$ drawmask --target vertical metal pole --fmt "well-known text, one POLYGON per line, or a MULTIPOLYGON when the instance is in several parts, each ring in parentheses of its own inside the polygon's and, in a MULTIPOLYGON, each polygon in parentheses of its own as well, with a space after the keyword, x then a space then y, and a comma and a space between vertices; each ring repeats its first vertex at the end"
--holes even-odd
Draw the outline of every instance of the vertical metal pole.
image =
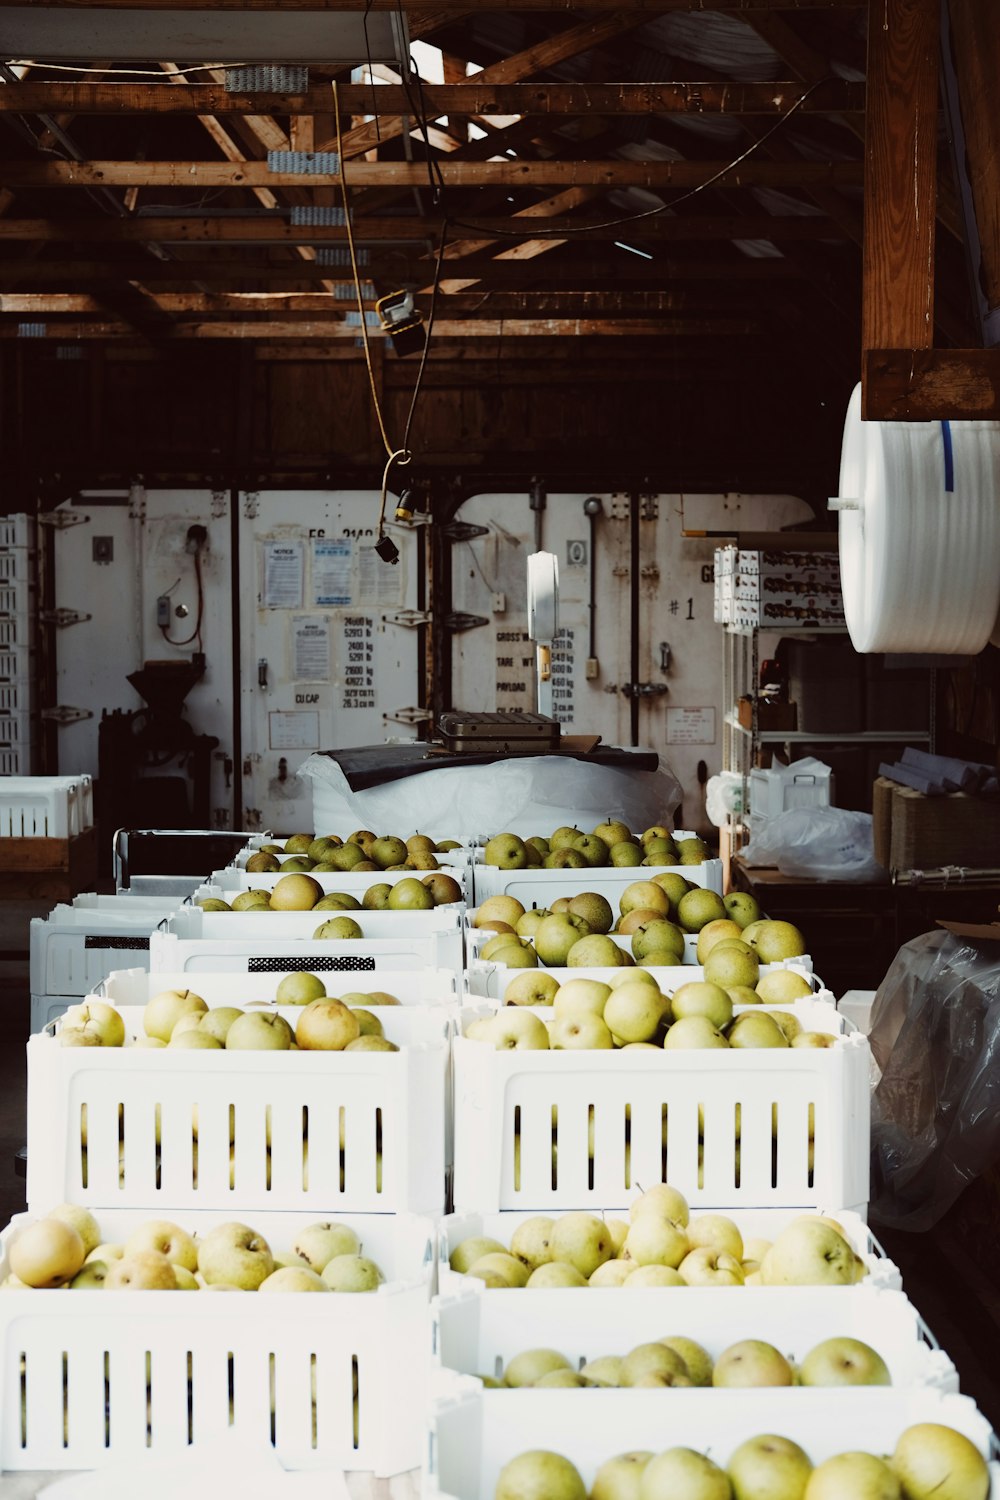
POLYGON ((637 690, 640 674, 640 590, 640 500, 637 490, 629 493, 630 521, 630 566, 629 575, 630 597, 630 664, 629 668, 630 698, 630 724, 631 746, 636 747, 639 743, 640 704, 637 690))
POLYGON ((243 801, 243 746, 242 742, 241 633, 240 607, 241 597, 239 490, 235 487, 230 490, 230 555, 231 620, 232 721, 233 789, 233 830, 242 830, 244 820, 243 801))

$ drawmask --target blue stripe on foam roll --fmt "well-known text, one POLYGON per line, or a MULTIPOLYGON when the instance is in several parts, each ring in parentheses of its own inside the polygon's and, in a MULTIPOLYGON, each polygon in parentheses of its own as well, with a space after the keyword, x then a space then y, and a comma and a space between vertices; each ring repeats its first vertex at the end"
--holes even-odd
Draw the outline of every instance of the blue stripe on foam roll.
POLYGON ((944 450, 945 480, 945 493, 954 493, 954 460, 952 436, 950 421, 942 420, 941 425, 944 450))

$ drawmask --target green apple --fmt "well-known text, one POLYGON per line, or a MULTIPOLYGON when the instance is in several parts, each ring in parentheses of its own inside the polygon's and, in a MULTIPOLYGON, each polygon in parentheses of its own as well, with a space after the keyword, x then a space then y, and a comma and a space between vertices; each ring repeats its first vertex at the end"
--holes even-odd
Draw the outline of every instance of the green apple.
POLYGON ((587 865, 591 867, 607 866, 609 859, 609 846, 603 839, 596 835, 581 834, 573 842, 570 848, 583 856, 587 865))
POLYGON ((483 856, 485 864, 502 869, 522 869, 528 864, 528 858, 523 841, 514 833, 502 833, 490 839, 485 846, 483 856))
POLYGON ((641 866, 643 859, 642 847, 631 841, 621 841, 611 845, 609 849, 609 862, 612 867, 621 868, 641 866))
POLYGON ((303 854, 282 860, 279 865, 279 871, 284 874, 304 873, 314 868, 316 862, 303 854))
POLYGON ((716 984, 728 991, 741 986, 752 989, 759 980, 759 960, 748 944, 723 942, 716 945, 708 955, 703 967, 703 976, 706 981, 716 984))
POLYGON ((581 1371, 593 1384, 614 1388, 619 1386, 622 1361, 623 1356, 600 1356, 583 1365, 581 1371))
MULTIPOLYGON (((488 957, 490 962, 511 968, 534 968, 538 965, 539 957, 535 949, 530 943, 519 940, 512 935, 509 942, 491 947, 488 957)), ((485 949, 480 956, 486 958, 485 949)))
POLYGON ((165 1256, 172 1265, 178 1265, 193 1273, 198 1268, 198 1248, 192 1236, 179 1226, 167 1220, 151 1220, 139 1225, 129 1236, 124 1244, 123 1257, 128 1258, 140 1252, 153 1251, 165 1256))
POLYGON ((545 1290, 569 1287, 583 1287, 587 1285, 587 1280, 575 1266, 565 1262, 552 1261, 537 1267, 531 1272, 526 1283, 527 1288, 545 1290))
POLYGON ((733 1021, 733 1005, 725 989, 716 984, 702 981, 691 981, 680 985, 671 998, 671 1005, 675 1021, 696 1017, 704 1018, 720 1031, 733 1021))
POLYGON ((546 1216, 534 1216, 523 1221, 512 1233, 509 1252, 520 1260, 531 1270, 552 1260, 551 1235, 556 1220, 546 1216))
POLYGON ((574 848, 564 846, 547 853, 542 860, 542 867, 546 869, 584 869, 589 867, 584 854, 574 848))
POLYGON ((639 962, 648 963, 654 954, 668 953, 671 958, 671 967, 683 961, 685 946, 684 933, 677 925, 662 917, 642 922, 632 935, 631 942, 632 953, 639 962))
POLYGON ((363 937, 363 931, 359 924, 352 918, 345 916, 339 916, 325 921, 316 928, 311 935, 313 940, 319 939, 328 940, 356 940, 363 937))
POLYGON ((169 1042, 174 1026, 181 1015, 193 1012, 204 1014, 209 1008, 204 999, 191 990, 172 989, 159 992, 150 998, 143 1011, 143 1024, 146 1034, 165 1043, 169 1042))
POLYGON ((650 1376, 656 1376, 663 1385, 674 1386, 691 1384, 686 1364, 679 1354, 662 1343, 656 1341, 638 1345, 627 1353, 622 1360, 619 1383, 623 1387, 632 1387, 650 1376))
POLYGON ((10 1246, 8 1261, 10 1272, 28 1287, 50 1288, 63 1286, 77 1275, 84 1263, 86 1253, 83 1239, 73 1225, 56 1218, 42 1218, 27 1225, 17 1233, 10 1246))
POLYGON ((685 865, 701 864, 710 857, 710 852, 706 843, 699 838, 690 838, 677 841, 677 848, 680 864, 685 865))
POLYGON ((506 1251, 488 1253, 480 1257, 470 1266, 468 1274, 479 1275, 485 1272, 492 1273, 501 1278, 508 1288, 520 1288, 526 1284, 529 1274, 527 1266, 519 1259, 506 1251))
POLYGON ((504 1382, 507 1387, 516 1389, 533 1385, 549 1372, 559 1370, 569 1371, 572 1367, 569 1360, 556 1350, 545 1348, 537 1348, 523 1351, 512 1357, 505 1365, 503 1374, 504 1382))
POLYGON ((670 910, 670 898, 666 891, 655 881, 634 881, 624 888, 619 899, 619 911, 623 917, 633 910, 640 909, 652 911, 663 917, 668 917, 670 910))
POLYGON ((676 913, 678 922, 686 931, 698 933, 712 921, 726 918, 726 912, 722 898, 715 892, 695 885, 681 897, 677 904, 676 913))
POLYGON ((233 898, 231 910, 235 912, 242 912, 254 910, 271 910, 270 891, 252 889, 243 891, 233 898))
POLYGON ((644 848, 652 841, 658 839, 669 839, 673 836, 670 830, 663 825, 653 825, 643 831, 640 837, 640 841, 644 848))
POLYGON ((388 909, 393 910, 428 910, 434 907, 434 898, 430 889, 420 880, 414 877, 407 877, 393 884, 388 901, 388 909))
POLYGON ((324 980, 318 975, 304 971, 297 971, 285 975, 278 984, 275 996, 276 1003, 280 1005, 304 1005, 315 999, 325 997, 327 992, 324 980))
POLYGON ((611 987, 602 981, 582 978, 571 979, 558 986, 552 1001, 554 1015, 558 1018, 578 1017, 587 1014, 603 1017, 605 1004, 611 993, 611 987))
POLYGON ((320 1274, 306 1266, 280 1266, 261 1282, 257 1290, 261 1292, 326 1292, 330 1290, 320 1274))
POLYGON ((658 1265, 678 1269, 689 1252, 689 1244, 685 1227, 668 1218, 651 1213, 645 1213, 634 1219, 630 1226, 623 1250, 623 1256, 637 1265, 658 1265))
POLYGON ((328 1221, 323 1221, 308 1226, 299 1232, 293 1243, 292 1252, 316 1272, 322 1272, 331 1259, 339 1255, 356 1255, 360 1253, 360 1243, 357 1235, 350 1226, 328 1221))
POLYGON ((798 1379, 801 1386, 888 1385, 892 1384, 889 1369, 881 1355, 867 1343, 847 1336, 827 1338, 809 1350, 798 1366, 798 1379))
POLYGON ((295 1030, 295 1040, 300 1050, 342 1050, 360 1035, 360 1023, 353 1011, 339 999, 315 1000, 305 1007, 298 1019, 295 1030))
POLYGON ((554 1050, 611 1050, 615 1045, 611 1030, 601 1016, 582 1014, 578 1016, 564 1016, 554 1018, 549 1027, 550 1047, 554 1050))
POLYGON ((230 911, 234 909, 226 902, 220 898, 203 898, 193 903, 206 912, 215 912, 230 911))
POLYGON ((544 918, 552 914, 548 908, 532 908, 524 913, 517 921, 514 926, 514 931, 519 938, 526 939, 533 938, 544 918))
POLYGON ((663 1026, 670 1018, 670 1002, 659 990, 640 980, 636 980, 631 983, 618 986, 609 994, 604 1011, 604 1021, 614 1035, 624 1043, 650 1041, 659 1035, 663 1026))
POLYGON ((492 1500, 587 1500, 587 1491, 579 1472, 569 1460, 560 1454, 549 1450, 529 1450, 514 1457, 500 1469, 492 1500))
POLYGON ((350 1253, 334 1256, 324 1267, 321 1277, 331 1291, 343 1293, 363 1293, 376 1291, 385 1278, 376 1263, 369 1258, 350 1253))
POLYGON ((540 961, 548 967, 566 967, 568 956, 575 943, 589 934, 589 928, 583 919, 569 913, 554 913, 542 921, 535 934, 534 946, 540 961))
POLYGON ((791 1046, 795 1048, 811 1048, 824 1049, 834 1047, 837 1039, 833 1034, 814 1031, 801 1031, 791 1039, 791 1046))
POLYGON ((547 1050, 550 1045, 548 1032, 543 1022, 530 1010, 517 1007, 505 1007, 491 1019, 485 1038, 498 1050, 547 1050))
POLYGON ((812 987, 809 980, 801 973, 793 969, 781 968, 762 975, 756 985, 757 994, 763 1002, 770 1004, 787 1004, 812 995, 812 987))
POLYGON ((384 910, 388 908, 389 896, 392 890, 392 885, 388 882, 378 882, 368 887, 362 896, 362 907, 366 910, 384 910))
POLYGON ((610 848, 617 843, 632 840, 631 830, 625 822, 618 819, 609 818, 595 826, 591 833, 603 840, 610 848))
POLYGON ((658 1264, 649 1264, 635 1267, 625 1284, 632 1289, 644 1287, 667 1287, 684 1286, 685 1282, 675 1268, 658 1264))
POLYGON ((762 963, 780 962, 805 955, 808 951, 804 936, 799 929, 790 923, 778 920, 758 920, 744 929, 744 939, 755 948, 762 963))
POLYGON ((312 908, 314 912, 333 911, 351 911, 363 909, 360 902, 353 895, 343 892, 330 892, 323 895, 312 908))
POLYGON ((484 1256, 493 1253, 506 1253, 506 1247, 496 1239, 485 1236, 471 1236, 459 1242, 450 1254, 449 1261, 450 1269, 461 1274, 467 1273, 473 1264, 484 1256))
POLYGON ((791 1439, 770 1434, 760 1434, 747 1439, 730 1455, 727 1470, 733 1493, 733 1500, 802 1500, 813 1466, 803 1449, 791 1439))
POLYGON ((593 892, 583 892, 571 898, 569 904, 569 913, 581 917, 593 933, 604 934, 610 931, 614 922, 614 913, 610 904, 603 895, 593 892))
POLYGON ((797 1036, 801 1034, 802 1028, 801 1024, 797 1017, 791 1012, 782 1010, 768 1010, 759 1012, 759 1014, 768 1016, 776 1024, 788 1043, 792 1044, 797 1036))
POLYGON ((670 916, 676 920, 677 905, 684 894, 693 888, 692 883, 675 870, 660 872, 652 876, 652 883, 660 887, 668 896, 670 904, 670 916))
POLYGON ((590 1500, 640 1500, 640 1486, 642 1474, 653 1454, 647 1451, 631 1451, 616 1456, 604 1462, 597 1471, 590 1492, 590 1500))
POLYGON ((109 1266, 106 1262, 98 1260, 92 1261, 88 1260, 68 1284, 70 1290, 103 1290, 107 1278, 109 1266))
POLYGON ((76 1230, 84 1244, 85 1260, 91 1253, 100 1243, 100 1230, 97 1221, 92 1213, 81 1205, 64 1203, 51 1210, 47 1217, 51 1219, 56 1219, 71 1226, 76 1230))
POLYGON ((248 1225, 232 1221, 216 1225, 198 1243, 198 1270, 207 1285, 225 1283, 247 1290, 255 1290, 274 1269, 274 1262, 268 1242, 248 1225))
POLYGON ((108 1243, 98 1244, 87 1256, 84 1264, 99 1260, 109 1264, 113 1260, 122 1258, 125 1246, 121 1243, 108 1243))
POLYGON ((282 876, 275 884, 270 894, 270 906, 272 910, 289 911, 307 911, 312 909, 324 894, 322 885, 312 877, 303 873, 297 873, 282 876))
POLYGON ((550 835, 548 841, 550 850, 554 850, 571 847, 576 839, 580 837, 583 831, 579 828, 562 825, 550 835))
POLYGON ((691 1220, 687 1227, 688 1238, 692 1249, 704 1247, 715 1249, 733 1256, 739 1260, 743 1260, 745 1252, 742 1234, 734 1221, 725 1215, 713 1213, 699 1214, 691 1220))
POLYGON ((674 1447, 654 1456, 644 1469, 640 1489, 640 1500, 732 1500, 729 1481, 724 1471, 705 1455, 685 1447, 674 1447))
POLYGON ((791 1386, 796 1382, 791 1364, 775 1346, 762 1340, 745 1339, 727 1347, 716 1360, 713 1371, 712 1386, 718 1388, 735 1388, 791 1386))
POLYGON ((584 1278, 588 1278, 599 1266, 612 1257, 614 1250, 611 1235, 604 1220, 583 1212, 562 1214, 556 1220, 550 1235, 551 1256, 552 1262, 563 1262, 576 1268, 584 1278))
POLYGON ((733 891, 722 897, 728 917, 735 922, 741 928, 746 928, 750 923, 758 921, 761 915, 759 904, 754 896, 747 892, 739 891, 733 891))
POLYGON ((817 1218, 800 1218, 784 1228, 777 1236, 761 1262, 761 1283, 770 1286, 807 1285, 851 1285, 857 1278, 860 1259, 847 1239, 829 1224, 817 1218))
POLYGON ((290 855, 307 852, 314 839, 314 833, 297 832, 285 837, 283 852, 290 855))
POLYGON ((635 1263, 615 1257, 605 1262, 596 1269, 588 1279, 588 1286, 602 1288, 623 1286, 635 1271, 635 1263))
POLYGON ((926 1422, 912 1425, 901 1434, 889 1463, 901 1483, 906 1500, 986 1500, 990 1492, 990 1476, 985 1460, 977 1448, 964 1434, 942 1424, 926 1422))
POLYGON ((293 1039, 292 1027, 278 1013, 270 1012, 248 1011, 234 1021, 227 1031, 225 1041, 226 1050, 288 1050, 293 1039))
POLYGON ((259 850, 248 857, 245 867, 247 873, 276 873, 280 868, 280 861, 276 856, 263 850, 259 850))
POLYGON ((494 920, 502 921, 514 930, 518 921, 525 913, 525 906, 516 898, 506 894, 499 894, 489 897, 481 903, 473 915, 473 926, 481 927, 494 920))
POLYGON ((89 1000, 82 1004, 69 1007, 64 1016, 62 1024, 70 1028, 79 1027, 96 1036, 99 1045, 106 1047, 122 1047, 125 1042, 125 1027, 123 1019, 115 1008, 101 1001, 89 1000))
POLYGON ((706 1016, 690 1016, 673 1022, 667 1031, 663 1044, 664 1050, 674 1050, 729 1047, 729 1043, 724 1035, 706 1016))
POLYGON ((678 864, 679 854, 678 846, 672 838, 655 838, 650 840, 643 846, 644 852, 643 864, 649 866, 669 867, 678 864))
POLYGON ((379 868, 383 870, 403 864, 407 858, 408 851, 405 843, 397 837, 390 835, 378 838, 371 844, 366 852, 368 856, 379 868))
POLYGON ((138 1250, 111 1263, 108 1267, 104 1285, 106 1291, 155 1291, 178 1290, 179 1286, 174 1268, 166 1255, 154 1250, 138 1250))
POLYGON ((711 1356, 701 1344, 686 1336, 668 1336, 658 1340, 680 1355, 686 1364, 688 1373, 694 1385, 700 1387, 709 1387, 712 1383, 713 1360, 711 1356))
POLYGON ((550 974, 538 969, 528 969, 513 978, 503 994, 506 1005, 548 1006, 552 1004, 559 990, 558 981, 550 974))
POLYGON ((227 1006, 213 1007, 206 1013, 199 1017, 197 1023, 198 1030, 214 1038, 220 1045, 225 1046, 227 1034, 232 1024, 245 1013, 239 1008, 227 1006))
POLYGON ((666 1183, 658 1183, 643 1191, 632 1204, 630 1210, 630 1219, 634 1222, 647 1214, 667 1219, 684 1228, 689 1222, 690 1216, 688 1203, 682 1193, 666 1183))
POLYGON ((734 1006, 759 1005, 761 1002, 756 990, 744 985, 725 986, 734 1006))
POLYGON ((385 1037, 371 1034, 362 1034, 355 1039, 348 1043, 344 1049, 345 1052, 398 1052, 400 1049, 398 1045, 385 1037))
POLYGON ((343 873, 348 873, 366 860, 366 855, 362 845, 353 841, 347 841, 344 845, 329 851, 328 860, 337 870, 343 873))
MULTIPOLYGON (((809 1477, 804 1494, 810 1500, 902 1500, 900 1481, 886 1462, 866 1452, 852 1451, 838 1454, 819 1464, 809 1477)), ((956 1491, 962 1498, 966 1500, 966 1491, 956 1491)))
POLYGON ((698 931, 696 950, 697 962, 703 965, 711 951, 717 944, 729 939, 740 940, 742 931, 737 924, 725 918, 718 918, 707 923, 698 931))
MULTIPOLYGON (((492 961, 495 953, 499 952, 501 948, 508 946, 527 946, 526 941, 521 939, 511 930, 504 930, 502 924, 496 923, 497 929, 491 937, 487 938, 478 951, 478 957, 484 961, 492 961)), ((487 931, 492 929, 484 926, 478 930, 487 931)))
POLYGON ((740 1013, 728 1029, 727 1036, 730 1048, 769 1048, 788 1047, 789 1043, 782 1029, 769 1014, 751 1009, 740 1013))
POLYGON ((708 1247, 692 1249, 677 1268, 688 1286, 709 1286, 718 1287, 743 1285, 745 1278, 740 1261, 735 1257, 708 1247))
POLYGON ((199 1027, 191 1029, 175 1029, 170 1041, 167 1045, 170 1050, 223 1050, 223 1043, 215 1036, 199 1027))

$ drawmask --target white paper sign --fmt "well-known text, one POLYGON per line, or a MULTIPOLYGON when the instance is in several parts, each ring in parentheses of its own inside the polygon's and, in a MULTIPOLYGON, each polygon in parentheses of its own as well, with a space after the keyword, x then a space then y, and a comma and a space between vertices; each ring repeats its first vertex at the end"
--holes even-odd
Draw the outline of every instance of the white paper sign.
POLYGON ((268 542, 264 544, 264 581, 262 602, 263 608, 301 608, 303 601, 304 552, 302 542, 296 541, 282 542, 268 542))
POLYGON ((384 561, 376 554, 373 543, 361 543, 358 549, 358 600, 368 607, 400 605, 406 578, 405 566, 402 560, 394 565, 384 561))
POLYGON ((352 538, 314 538, 312 559, 314 603, 320 607, 343 607, 352 603, 352 568, 353 546, 352 538))
POLYGON ((272 711, 268 713, 269 731, 269 748, 273 750, 306 750, 319 748, 319 713, 314 711, 272 711))
POLYGON ((666 712, 667 716, 667 743, 678 745, 710 745, 716 742, 716 711, 714 707, 668 707, 666 712))
POLYGON ((331 645, 329 620, 324 616, 304 615, 293 617, 293 676, 296 681, 317 682, 328 682, 331 674, 331 645))

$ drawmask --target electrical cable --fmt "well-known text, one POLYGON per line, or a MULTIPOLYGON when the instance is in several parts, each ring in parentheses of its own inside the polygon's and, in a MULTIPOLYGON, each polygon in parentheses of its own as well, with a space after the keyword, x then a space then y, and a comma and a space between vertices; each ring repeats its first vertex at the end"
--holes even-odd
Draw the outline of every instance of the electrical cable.
POLYGON ((367 61, 368 77, 372 93, 372 112, 375 125, 377 142, 381 143, 380 123, 376 101, 376 91, 370 45, 368 26, 369 16, 373 0, 366 0, 365 9, 363 17, 363 26, 367 61))
POLYGON ((198 649, 202 650, 202 642, 201 638, 204 603, 204 594, 201 564, 200 547, 194 552, 194 564, 197 583, 197 610, 195 628, 191 635, 181 640, 174 639, 168 633, 168 627, 161 625, 160 630, 166 642, 174 647, 182 647, 197 641, 198 649))

